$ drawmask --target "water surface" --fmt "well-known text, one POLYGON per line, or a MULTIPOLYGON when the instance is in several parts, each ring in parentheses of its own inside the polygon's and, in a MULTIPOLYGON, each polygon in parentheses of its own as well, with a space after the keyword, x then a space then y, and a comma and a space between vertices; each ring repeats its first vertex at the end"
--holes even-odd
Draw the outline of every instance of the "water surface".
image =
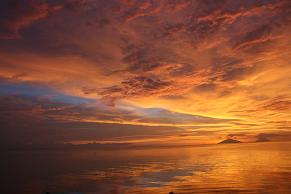
POLYGON ((0 193, 12 194, 38 194, 47 192, 56 193, 82 193, 91 194, 95 193, 110 194, 166 194, 172 191, 176 193, 227 193, 231 194, 268 193, 275 193, 286 194, 291 193, 291 142, 287 143, 263 143, 220 145, 197 147, 163 148, 117 150, 80 150, 46 151, 42 150, 36 151, 17 151, 2 152, 0 157, 1 181, 0 193))

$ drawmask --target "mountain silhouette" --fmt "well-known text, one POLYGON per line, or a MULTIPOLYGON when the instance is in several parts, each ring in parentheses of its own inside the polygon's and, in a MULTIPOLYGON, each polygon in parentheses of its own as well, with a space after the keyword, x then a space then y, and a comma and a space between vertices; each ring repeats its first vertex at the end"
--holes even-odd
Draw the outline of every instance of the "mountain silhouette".
POLYGON ((233 139, 226 139, 218 143, 221 144, 226 144, 239 143, 243 143, 241 141, 233 139))

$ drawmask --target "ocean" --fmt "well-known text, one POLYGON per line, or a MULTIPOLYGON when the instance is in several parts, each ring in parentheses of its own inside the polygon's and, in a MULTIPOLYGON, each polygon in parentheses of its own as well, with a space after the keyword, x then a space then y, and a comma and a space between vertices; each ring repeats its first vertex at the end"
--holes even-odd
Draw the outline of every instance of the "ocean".
POLYGON ((167 194, 171 192, 178 194, 194 193, 201 194, 269 194, 291 194, 291 142, 269 142, 267 143, 251 143, 231 144, 189 147, 148 148, 128 149, 118 149, 102 150, 98 149, 62 150, 43 150, 9 151, 1 152, 0 164, 1 174, 1 181, 0 194, 42 194, 47 192, 51 194, 145 194, 167 194))

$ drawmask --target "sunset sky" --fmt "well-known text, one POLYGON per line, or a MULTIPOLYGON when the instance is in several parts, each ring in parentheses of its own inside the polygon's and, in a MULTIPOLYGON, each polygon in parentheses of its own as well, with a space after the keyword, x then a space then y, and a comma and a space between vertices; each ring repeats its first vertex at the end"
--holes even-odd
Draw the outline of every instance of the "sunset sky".
POLYGON ((0 3, 0 144, 45 144, 70 142, 77 143, 97 142, 102 143, 167 144, 205 144, 216 143, 228 137, 247 142, 270 140, 275 141, 286 141, 291 139, 291 0, 285 0, 62 0, 5 0, 0 3))

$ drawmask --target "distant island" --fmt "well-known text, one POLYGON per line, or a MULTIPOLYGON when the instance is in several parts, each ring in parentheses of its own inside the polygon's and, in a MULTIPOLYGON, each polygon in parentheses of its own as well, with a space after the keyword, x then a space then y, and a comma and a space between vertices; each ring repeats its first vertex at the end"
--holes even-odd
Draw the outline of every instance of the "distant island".
POLYGON ((233 139, 227 139, 225 140, 224 140, 218 143, 219 144, 228 144, 239 143, 243 143, 241 141, 233 139))

